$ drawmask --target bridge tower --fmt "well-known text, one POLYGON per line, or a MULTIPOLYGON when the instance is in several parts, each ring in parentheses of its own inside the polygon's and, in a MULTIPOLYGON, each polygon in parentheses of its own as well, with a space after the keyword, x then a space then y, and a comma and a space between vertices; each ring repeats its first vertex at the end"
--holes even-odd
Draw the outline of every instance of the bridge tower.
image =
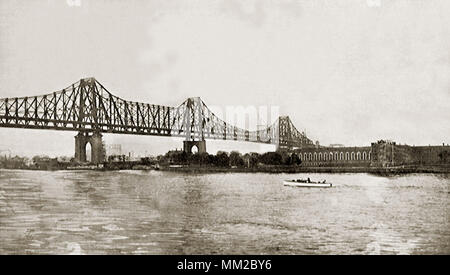
POLYGON ((91 162, 95 164, 99 164, 103 162, 105 157, 104 147, 103 149, 102 135, 98 132, 94 132, 90 136, 88 132, 82 133, 84 132, 79 132, 77 136, 75 136, 75 161, 80 162, 86 162, 87 160, 86 151, 86 147, 88 143, 91 145, 91 162))
POLYGON ((197 147, 198 151, 198 153, 206 153, 206 142, 205 140, 195 141, 194 141, 187 140, 183 141, 183 150, 188 153, 192 153, 192 149, 193 147, 197 147))
POLYGON ((87 162, 86 151, 86 147, 88 143, 91 145, 91 162, 95 164, 99 164, 103 162, 105 157, 105 151, 103 147, 102 136, 99 130, 98 119, 99 108, 97 102, 99 102, 98 95, 98 91, 96 85, 96 80, 93 78, 80 79, 79 94, 78 117, 77 123, 79 123, 76 127, 80 130, 77 136, 75 136, 75 161, 80 162, 87 162), (86 122, 92 123, 88 129, 86 126, 86 122))
POLYGON ((188 98, 185 102, 184 126, 186 135, 183 144, 183 150, 187 153, 192 153, 192 149, 194 146, 198 148, 198 153, 206 153, 206 142, 204 136, 204 127, 206 123, 204 113, 203 103, 199 97, 194 97, 192 98, 188 98))
POLYGON ((297 130, 292 122, 288 116, 280 116, 278 120, 278 134, 277 151, 291 151, 295 149, 309 148, 314 147, 313 141, 308 138, 305 133, 297 130))
POLYGON ((292 143, 291 138, 292 132, 291 134, 290 120, 289 116, 280 116, 278 122, 278 135, 279 137, 278 142, 276 147, 276 151, 291 151, 292 149, 292 143))

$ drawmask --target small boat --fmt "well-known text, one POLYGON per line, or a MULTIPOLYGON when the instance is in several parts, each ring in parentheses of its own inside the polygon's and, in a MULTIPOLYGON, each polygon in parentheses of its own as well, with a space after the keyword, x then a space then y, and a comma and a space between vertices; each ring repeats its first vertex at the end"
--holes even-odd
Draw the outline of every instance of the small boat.
POLYGON ((285 186, 302 187, 316 187, 327 188, 332 187, 332 184, 330 183, 326 183, 326 181, 325 180, 321 182, 316 182, 300 179, 296 179, 298 180, 284 180, 284 184, 285 186))

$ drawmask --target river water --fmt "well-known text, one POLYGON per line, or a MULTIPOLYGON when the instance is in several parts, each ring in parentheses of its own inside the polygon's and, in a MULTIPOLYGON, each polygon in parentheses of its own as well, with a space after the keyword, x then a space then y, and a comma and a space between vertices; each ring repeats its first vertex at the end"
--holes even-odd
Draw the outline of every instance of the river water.
POLYGON ((228 254, 450 254, 450 175, 415 174, 403 176, 383 177, 366 174, 249 174, 241 173, 187 174, 157 171, 113 171, 109 172, 87 171, 38 171, 0 170, 0 254, 228 254), (333 189, 284 187, 281 180, 308 176, 314 179, 326 179, 334 184, 333 189))

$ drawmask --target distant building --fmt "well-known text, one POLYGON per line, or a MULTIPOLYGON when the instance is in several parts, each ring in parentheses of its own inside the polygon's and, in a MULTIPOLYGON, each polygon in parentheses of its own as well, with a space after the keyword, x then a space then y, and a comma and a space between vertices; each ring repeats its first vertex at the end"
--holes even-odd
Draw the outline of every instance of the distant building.
POLYGON ((300 158, 304 166, 330 166, 343 167, 347 166, 374 167, 388 167, 410 165, 422 166, 439 165, 450 165, 450 146, 446 146, 445 143, 441 146, 418 146, 400 145, 393 141, 389 140, 381 140, 371 143, 371 146, 345 147, 338 146, 318 147, 307 147, 294 150, 300 158))
POLYGON ((108 144, 110 145, 106 145, 106 155, 109 156, 117 156, 122 155, 122 149, 121 144, 108 144))
POLYGON ((32 158, 33 165, 35 168, 47 170, 48 169, 53 169, 58 168, 58 159, 56 158, 51 158, 47 156, 36 156, 32 158))
POLYGON ((72 157, 66 156, 59 156, 61 157, 57 157, 57 161, 63 163, 68 163, 72 161, 72 157))

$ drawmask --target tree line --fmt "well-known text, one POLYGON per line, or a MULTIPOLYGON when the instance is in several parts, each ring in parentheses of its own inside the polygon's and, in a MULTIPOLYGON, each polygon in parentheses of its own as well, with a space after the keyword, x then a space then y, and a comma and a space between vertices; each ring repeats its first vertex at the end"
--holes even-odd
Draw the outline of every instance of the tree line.
POLYGON ((243 155, 235 150, 230 153, 219 151, 215 155, 207 153, 187 153, 183 151, 172 151, 167 153, 163 156, 159 156, 158 160, 160 164, 192 165, 218 166, 219 167, 255 167, 259 165, 301 165, 301 160, 297 154, 284 152, 267 152, 262 154, 254 153, 247 153, 243 155))

